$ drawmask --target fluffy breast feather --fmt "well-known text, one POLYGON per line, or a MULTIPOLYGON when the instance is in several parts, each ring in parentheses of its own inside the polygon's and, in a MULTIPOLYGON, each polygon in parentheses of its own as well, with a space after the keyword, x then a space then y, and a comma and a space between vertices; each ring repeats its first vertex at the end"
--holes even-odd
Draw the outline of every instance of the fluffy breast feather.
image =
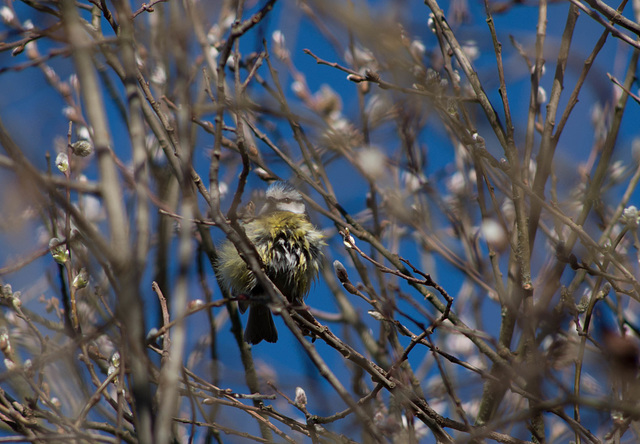
MULTIPOLYGON (((246 234, 255 246, 265 266, 267 275, 290 301, 301 301, 309 291, 311 284, 316 278, 320 267, 321 249, 324 243, 322 234, 309 222, 305 215, 286 212, 276 212, 252 221, 245 225, 246 234)), ((226 242, 220 251, 220 262, 219 269, 226 284, 237 294, 241 293, 250 295, 257 291, 255 277, 240 257, 232 243, 226 242)))

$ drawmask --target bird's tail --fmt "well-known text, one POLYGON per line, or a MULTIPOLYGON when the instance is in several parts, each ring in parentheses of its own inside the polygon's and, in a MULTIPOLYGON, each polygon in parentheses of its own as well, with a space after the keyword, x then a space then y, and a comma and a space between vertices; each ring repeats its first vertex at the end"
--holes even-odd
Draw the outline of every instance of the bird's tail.
POLYGON ((267 342, 274 343, 278 340, 278 335, 271 312, 267 305, 254 303, 250 307, 248 319, 244 334, 244 340, 248 343, 253 344, 257 344, 263 340, 267 342))

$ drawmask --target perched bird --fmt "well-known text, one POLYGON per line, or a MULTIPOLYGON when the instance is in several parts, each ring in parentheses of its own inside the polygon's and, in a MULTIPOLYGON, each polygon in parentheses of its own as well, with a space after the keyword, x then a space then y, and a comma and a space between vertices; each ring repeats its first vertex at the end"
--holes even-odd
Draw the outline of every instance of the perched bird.
MULTIPOLYGON (((309 221, 301 194, 287 182, 279 181, 271 184, 266 193, 266 202, 258 215, 245 223, 243 227, 249 240, 253 243, 265 266, 265 273, 291 304, 300 305, 318 274, 322 254, 323 236, 309 221)), ((246 295, 250 301, 238 303, 242 313, 250 306, 249 316, 244 334, 244 340, 251 344, 257 344, 263 340, 273 343, 277 341, 278 335, 268 304, 269 298, 231 242, 227 241, 220 247, 217 270, 223 282, 231 291, 234 296, 246 295)))

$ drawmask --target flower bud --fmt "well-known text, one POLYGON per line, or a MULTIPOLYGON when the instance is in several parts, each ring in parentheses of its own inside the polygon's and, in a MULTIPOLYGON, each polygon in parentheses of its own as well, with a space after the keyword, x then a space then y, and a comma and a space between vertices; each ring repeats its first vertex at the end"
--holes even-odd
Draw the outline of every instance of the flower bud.
POLYGON ((118 351, 115 351, 112 355, 110 359, 112 365, 117 368, 120 366, 120 355, 118 351))
POLYGON ((622 221, 629 229, 633 229, 637 228, 640 222, 640 211, 633 205, 628 207, 623 210, 622 221))
POLYGON ((355 240, 352 235, 350 235, 349 229, 347 228, 346 227, 343 233, 343 243, 347 249, 352 249, 355 244, 355 240))
POLYGON ((307 397, 305 391, 300 387, 296 387, 295 393, 295 403, 301 407, 306 407, 307 401, 307 397))
POLYGON ((336 260, 333 262, 333 266, 337 276, 340 282, 344 283, 349 281, 348 274, 345 267, 344 266, 340 261, 336 260))
POLYGON ((13 22, 16 18, 14 13, 12 9, 11 9, 7 6, 3 6, 0 10, 0 16, 5 24, 9 24, 13 22))
POLYGON ((16 367, 16 366, 15 362, 11 361, 9 358, 5 358, 4 360, 5 368, 6 366, 7 370, 11 370, 16 367))
POLYGON ((77 289, 85 288, 88 284, 89 280, 89 276, 87 270, 83 267, 78 274, 77 274, 73 280, 72 285, 77 289))
POLYGON ((69 167, 69 162, 68 157, 66 153, 59 153, 56 158, 55 162, 57 167, 61 172, 65 173, 68 171, 69 167))
POLYGON ((55 261, 60 264, 65 264, 69 259, 69 251, 65 248, 64 243, 60 239, 56 238, 52 238, 49 243, 49 248, 52 255, 55 261))
POLYGON ((201 299, 197 299, 190 301, 188 304, 188 310, 191 311, 199 309, 205 305, 205 302, 201 299))
POLYGON ((12 306, 15 310, 19 310, 22 304, 21 299, 20 301, 19 297, 21 293, 20 292, 16 292, 13 295, 12 299, 11 297, 11 304, 12 306))
POLYGON ((85 140, 80 140, 70 145, 72 150, 75 155, 81 157, 86 157, 93 152, 93 145, 89 141, 85 140))

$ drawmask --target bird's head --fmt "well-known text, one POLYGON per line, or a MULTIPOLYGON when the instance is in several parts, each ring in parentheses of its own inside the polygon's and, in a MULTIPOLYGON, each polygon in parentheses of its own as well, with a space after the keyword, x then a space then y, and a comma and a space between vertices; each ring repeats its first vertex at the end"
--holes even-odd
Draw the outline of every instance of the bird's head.
POLYGON ((305 205, 301 195, 292 185, 287 182, 281 181, 277 181, 270 185, 266 192, 266 202, 260 213, 261 215, 265 215, 280 211, 289 212, 296 214, 305 214, 305 205))

